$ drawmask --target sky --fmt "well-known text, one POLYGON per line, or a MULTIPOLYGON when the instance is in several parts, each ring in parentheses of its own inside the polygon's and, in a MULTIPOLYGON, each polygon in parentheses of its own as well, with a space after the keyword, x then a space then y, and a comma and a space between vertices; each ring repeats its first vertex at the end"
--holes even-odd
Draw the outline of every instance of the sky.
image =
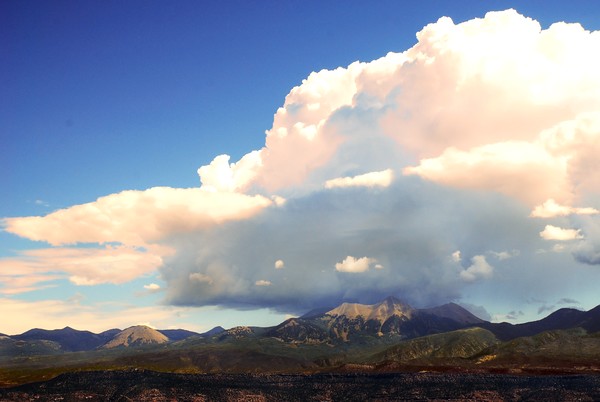
POLYGON ((455 301, 484 319, 514 323, 538 319, 563 306, 589 310, 600 303, 600 161, 600 3, 593 1, 401 1, 267 1, 261 2, 57 1, 53 2, 3 2, 0 6, 0 244, 0 332, 13 335, 35 327, 50 329, 68 326, 97 332, 139 324, 204 331, 216 326, 273 325, 314 308, 349 302, 375 303, 392 294, 419 309, 455 301))

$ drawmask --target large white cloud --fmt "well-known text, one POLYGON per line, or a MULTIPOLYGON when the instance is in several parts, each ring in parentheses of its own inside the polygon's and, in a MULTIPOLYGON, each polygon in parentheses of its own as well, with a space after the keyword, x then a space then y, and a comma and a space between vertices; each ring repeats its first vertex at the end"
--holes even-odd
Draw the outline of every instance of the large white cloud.
MULTIPOLYGON (((597 141, 600 104, 600 51, 599 34, 586 31, 578 25, 558 23, 543 31, 538 23, 511 10, 493 13, 458 25, 446 17, 426 27, 417 35, 418 43, 404 53, 391 53, 375 61, 311 74, 302 84, 292 90, 276 114, 264 148, 254 153, 245 175, 236 172, 243 165, 229 164, 227 177, 243 176, 242 185, 224 188, 287 196, 286 208, 220 232, 216 242, 202 235, 196 242, 210 244, 210 250, 182 250, 169 265, 192 266, 214 279, 216 271, 221 278, 199 290, 182 281, 174 268, 162 271, 171 286, 166 300, 180 304, 233 303, 237 300, 264 305, 325 302, 352 297, 368 301, 386 292, 401 293, 421 302, 460 295, 463 283, 495 278, 483 254, 491 250, 521 250, 510 259, 513 267, 521 260, 533 260, 540 245, 539 224, 529 218, 530 211, 550 198, 577 213, 592 210, 569 207, 575 203, 593 203, 595 176, 586 170, 594 167, 593 151, 597 141), (423 183, 395 178, 397 185, 385 183, 380 192, 367 196, 357 186, 379 182, 364 172, 408 173, 454 189, 442 196, 423 183), (278 287, 256 294, 254 283, 267 277, 274 282, 269 269, 278 257, 286 260, 286 277, 277 278, 278 287), (340 257, 358 254, 381 261, 385 271, 363 270, 365 266, 340 262, 340 257), (458 247, 472 264, 458 271, 443 267, 448 255, 458 247), (361 266, 361 278, 331 274, 330 266, 361 266), (498 194, 482 202, 479 191, 498 194), (344 187, 344 191, 328 193, 324 188, 344 187), (426 216, 419 213, 425 204, 429 207, 426 216), (414 216, 422 218, 416 226, 414 216)), ((205 168, 201 177, 218 177, 214 168, 205 168)))
POLYGON ((581 25, 558 23, 545 30, 535 21, 510 10, 489 13, 483 18, 455 24, 447 17, 425 27, 417 36, 420 42, 404 53, 393 53, 369 63, 354 63, 347 68, 313 73, 288 95, 284 104, 275 115, 273 126, 267 133, 266 147, 245 156, 237 163, 228 165, 224 156, 219 156, 210 164, 200 169, 202 180, 214 188, 245 189, 256 186, 268 191, 296 191, 302 186, 314 187, 316 176, 331 183, 340 176, 356 175, 359 169, 368 170, 385 156, 395 158, 385 161, 398 169, 422 161, 407 172, 452 186, 494 189, 538 205, 550 198, 569 203, 574 193, 583 185, 592 190, 598 179, 580 174, 574 164, 587 171, 595 161, 592 157, 600 123, 597 115, 588 115, 585 125, 587 132, 560 144, 556 139, 551 144, 539 138, 542 131, 576 118, 599 109, 600 57, 596 51, 600 46, 600 34, 582 29, 581 25), (354 162, 339 155, 353 153, 354 162), (386 146, 399 148, 395 153, 381 148, 386 146), (392 138, 395 142, 382 145, 383 138, 392 138))
MULTIPOLYGON (((574 219, 587 219, 586 237, 571 250, 577 261, 595 264, 600 236, 594 236, 595 214, 600 207, 600 61, 600 33, 587 31, 577 24, 556 23, 544 31, 537 22, 508 10, 458 24, 444 17, 417 33, 418 44, 402 53, 391 53, 377 60, 314 73, 290 91, 266 135, 265 146, 233 162, 223 154, 198 170, 202 186, 192 189, 155 188, 144 191, 126 191, 40 217, 8 218, 3 222, 8 232, 55 245, 117 242, 128 246, 167 247, 174 252, 169 255, 158 253, 161 277, 165 282, 165 303, 188 305, 270 306, 278 308, 311 307, 352 299, 371 303, 388 294, 395 294, 422 305, 459 298, 466 289, 494 281, 510 295, 540 278, 524 274, 549 263, 538 250, 546 248, 544 239, 578 238, 580 233, 548 225, 539 219, 564 219, 555 225, 584 227, 574 219), (334 270, 337 263, 345 271, 360 271, 360 276, 334 270), (510 254, 494 254, 488 250, 520 250, 510 254), (486 253, 497 257, 493 269, 485 257, 486 253), (376 260, 386 269, 370 269, 376 260), (459 249, 453 261, 447 257, 459 249)), ((536 291, 551 292, 563 282, 558 280, 536 291)), ((559 279, 567 260, 559 260, 563 265, 552 268, 559 279)), ((64 263, 60 271, 75 275, 64 263)))
POLYGON ((590 207, 574 207, 558 204, 556 200, 568 203, 581 199, 591 192, 597 194, 600 184, 600 163, 596 157, 600 148, 600 112, 577 114, 574 119, 563 121, 542 131, 531 141, 508 141, 488 144, 466 150, 460 150, 453 147, 447 148, 441 155, 421 160, 418 166, 404 168, 405 174, 415 174, 430 180, 457 187, 474 188, 497 191, 519 199, 535 207, 532 217, 549 217, 558 215, 581 214, 596 214, 597 210, 590 207))
POLYGON ((81 243, 105 243, 116 242, 136 246, 142 246, 155 243, 172 235, 208 228, 229 220, 244 219, 272 204, 270 200, 259 195, 251 196, 230 192, 218 192, 204 191, 200 188, 183 189, 163 187, 157 187, 142 191, 125 191, 100 198, 96 201, 59 210, 42 217, 4 218, 5 231, 35 240, 42 240, 54 245, 81 243))

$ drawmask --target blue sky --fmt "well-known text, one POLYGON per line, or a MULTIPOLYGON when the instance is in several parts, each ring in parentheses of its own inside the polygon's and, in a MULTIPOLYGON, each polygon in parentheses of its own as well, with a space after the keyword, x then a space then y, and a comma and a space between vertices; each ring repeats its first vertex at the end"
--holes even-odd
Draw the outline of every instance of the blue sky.
MULTIPOLYGON (((55 2, 4 2, 0 7, 0 86, 4 95, 0 99, 0 182, 4 194, 0 199, 0 218, 42 216, 120 192, 162 186, 175 189, 201 187, 197 169, 224 153, 234 162, 265 145, 265 131, 274 127, 274 116, 290 91, 314 72, 348 67, 353 61, 371 62, 391 52, 404 52, 417 44, 416 33, 445 15, 457 23, 485 16, 485 12, 510 8, 541 23, 543 30, 556 21, 579 22, 588 30, 600 29, 600 5, 596 2, 499 1, 351 2, 184 2, 55 2)), ((196 241, 207 244, 220 237, 233 238, 224 228, 207 231, 194 230, 159 241, 127 244, 118 236, 100 241, 70 238, 49 246, 51 236, 34 241, 27 230, 0 232, 0 255, 6 264, 32 260, 24 251, 62 247, 91 248, 125 245, 141 250, 155 244, 175 248, 175 256, 160 253, 163 264, 114 283, 105 279, 89 285, 66 277, 59 261, 45 271, 57 276, 32 290, 2 294, 5 311, 13 312, 27 305, 58 312, 40 327, 72 325, 59 314, 79 314, 76 324, 86 325, 85 314, 103 314, 113 310, 143 313, 148 324, 210 329, 211 325, 270 324, 311 305, 293 300, 314 297, 316 302, 335 302, 343 299, 373 302, 382 282, 372 278, 372 286, 363 289, 336 276, 335 263, 367 267, 369 274, 378 272, 376 266, 393 270, 381 260, 406 257, 412 272, 437 261, 422 261, 413 246, 404 255, 385 251, 380 237, 358 254, 333 234, 322 239, 340 247, 336 256, 317 250, 338 289, 332 297, 303 290, 291 298, 257 295, 249 291, 212 293, 210 297, 196 297, 203 290, 182 286, 183 278, 195 278, 204 286, 219 282, 208 274, 212 262, 204 259, 197 273, 187 268, 201 257, 189 255, 196 241), (343 285, 355 290, 348 292, 340 290, 343 285), (160 317, 151 314, 165 310, 160 317)), ((533 293, 514 298, 502 294, 516 276, 502 273, 497 265, 509 263, 515 272, 528 264, 548 264, 538 252, 538 230, 529 218, 514 221, 520 233, 534 233, 530 252, 519 249, 504 238, 465 252, 465 241, 476 236, 440 240, 440 244, 461 244, 462 279, 478 283, 443 292, 445 299, 485 307, 491 316, 515 320, 535 318, 546 307, 571 304, 587 309, 599 303, 590 296, 589 283, 600 279, 594 257, 584 264, 572 261, 594 247, 595 217, 574 211, 565 221, 550 222, 563 232, 546 235, 561 248, 560 235, 570 237, 566 252, 546 257, 551 261, 574 266, 569 282, 562 281, 559 267, 549 268, 558 282, 566 283, 564 294, 533 293), (495 269, 493 278, 487 278, 489 266, 495 269)), ((294 213, 327 225, 345 225, 343 215, 326 220, 308 212, 340 205, 337 197, 303 183, 293 189, 266 179, 255 179, 258 184, 244 188, 244 194, 286 198, 286 212, 268 212, 276 217, 255 219, 235 229, 233 233, 261 233, 276 220, 297 224, 294 213)), ((366 155, 364 165, 357 157, 352 168, 346 160, 323 174, 323 181, 394 169, 394 179, 404 167, 419 165, 419 160, 444 154, 428 148, 395 167, 370 162, 380 154, 366 155)), ((435 177, 423 168, 414 172, 426 183, 391 184, 396 203, 408 188, 418 187, 422 203, 446 190, 436 185, 465 188, 435 177)), ((503 206, 503 210, 528 211, 557 195, 516 202, 502 198, 508 194, 480 187, 474 190, 486 192, 486 203, 503 206)), ((250 234, 231 250, 220 243, 213 248, 232 253, 230 266, 259 265, 257 257, 239 245, 258 238, 250 234)), ((363 219, 377 220, 377 211, 394 211, 391 200, 370 211, 368 195, 352 194, 360 203, 343 208, 366 212, 363 219)), ((593 190, 559 200, 559 206, 600 208, 593 190)), ((398 268, 394 278, 434 289, 424 276, 414 277, 398 268)), ((339 124, 349 132, 375 118, 364 113, 339 124)), ((0 333, 35 326, 36 316, 26 316, 0 333)), ((310 246, 296 242, 287 251, 286 268, 300 250, 310 253, 310 246)), ((245 279, 271 289, 277 280, 263 275, 245 279)), ((406 297, 415 304, 442 301, 415 294, 406 297)), ((295 235, 275 226, 271 243, 276 243, 280 233, 291 238, 295 235)), ((402 296, 408 292, 400 285, 380 290, 402 296)), ((541 271, 533 270, 517 280, 531 283, 541 271)), ((22 275, 1 273, 13 278, 35 274, 37 267, 22 275)), ((381 158, 405 157, 404 149, 381 158)), ((447 230, 447 226, 431 223, 430 230, 447 230)), ((573 121, 578 113, 566 114, 563 121, 573 121)), ((595 103, 590 101, 583 112, 594 111, 595 103)), ((551 129, 557 121, 535 128, 551 129)), ((269 246, 255 248, 269 254, 269 246)), ((289 274, 290 282, 303 277, 289 274)), ((326 120, 333 125, 341 116, 326 120)), ((556 107, 568 108, 557 100, 556 107)), ((107 326, 103 321, 94 330, 107 326)))

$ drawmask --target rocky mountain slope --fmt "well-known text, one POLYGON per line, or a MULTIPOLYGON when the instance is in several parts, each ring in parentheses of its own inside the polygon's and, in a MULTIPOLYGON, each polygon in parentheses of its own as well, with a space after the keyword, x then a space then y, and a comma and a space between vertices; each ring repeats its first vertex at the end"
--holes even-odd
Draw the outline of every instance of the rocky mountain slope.
POLYGON ((172 342, 178 341, 189 338, 190 337, 199 335, 198 333, 191 331, 190 331, 183 329, 168 329, 166 330, 157 330, 157 331, 165 336, 172 342))
POLYGON ((345 303, 335 308, 323 312, 316 310, 302 317, 290 319, 268 331, 266 335, 278 338, 286 342, 305 343, 315 343, 365 341, 375 338, 397 339, 408 339, 431 334, 455 330, 480 324, 485 322, 463 308, 453 303, 429 309, 416 309, 396 298, 389 297, 381 302, 371 305, 366 305, 355 303, 345 303))

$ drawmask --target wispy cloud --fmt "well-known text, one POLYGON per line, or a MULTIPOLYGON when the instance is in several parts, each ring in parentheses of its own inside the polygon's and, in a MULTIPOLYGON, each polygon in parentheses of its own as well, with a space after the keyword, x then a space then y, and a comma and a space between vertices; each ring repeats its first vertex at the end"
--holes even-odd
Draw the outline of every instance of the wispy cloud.
POLYGON ((49 207, 50 205, 49 203, 45 201, 40 199, 36 199, 34 202, 36 205, 45 207, 49 207))
MULTIPOLYGON (((189 313, 189 309, 164 306, 137 307, 117 304, 100 306, 60 300, 26 301, 9 298, 0 298, 0 308, 3 314, 2 331, 11 334, 18 334, 34 327, 48 329, 56 329, 70 326, 77 329, 98 332, 104 331, 115 327, 123 329, 132 325, 145 323, 161 329, 167 328, 189 313)), ((189 329, 203 329, 199 325, 189 329)))
POLYGON ((568 298, 562 298, 556 303, 559 304, 565 304, 576 305, 580 304, 580 302, 574 299, 568 298))
POLYGON ((555 310, 555 305, 543 305, 539 307, 537 311, 538 315, 543 313, 552 312, 555 310))
POLYGON ((334 188, 357 187, 388 187, 391 183, 393 179, 393 171, 390 169, 378 172, 373 172, 351 177, 345 177, 332 179, 325 181, 325 187, 329 189, 334 188))
POLYGON ((126 246, 108 246, 98 248, 69 248, 63 247, 39 249, 25 251, 16 257, 0 259, 0 292, 6 294, 22 293, 38 289, 42 286, 50 286, 52 281, 59 279, 67 279, 75 285, 94 285, 104 283, 118 284, 130 281, 143 275, 157 270, 162 264, 162 255, 167 255, 170 251, 163 248, 140 249, 126 246))

